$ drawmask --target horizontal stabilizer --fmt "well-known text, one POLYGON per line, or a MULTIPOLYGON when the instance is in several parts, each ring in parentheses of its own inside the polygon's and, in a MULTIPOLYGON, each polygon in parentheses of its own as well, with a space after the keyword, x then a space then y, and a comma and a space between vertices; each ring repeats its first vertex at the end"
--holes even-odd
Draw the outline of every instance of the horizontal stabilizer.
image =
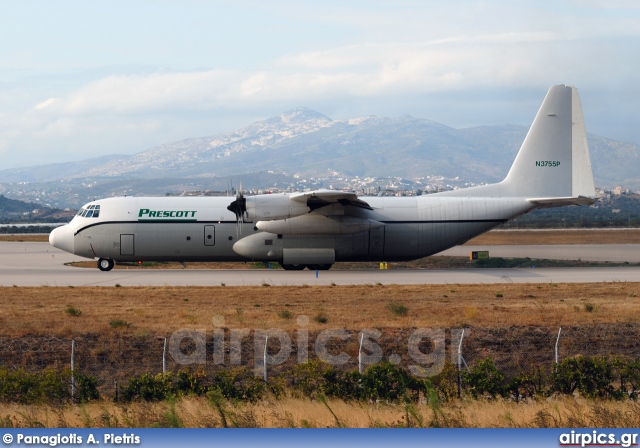
POLYGON ((528 201, 539 206, 539 208, 548 208, 565 206, 570 205, 590 205, 596 202, 598 199, 584 196, 579 196, 577 197, 551 198, 532 198, 528 199, 528 201))

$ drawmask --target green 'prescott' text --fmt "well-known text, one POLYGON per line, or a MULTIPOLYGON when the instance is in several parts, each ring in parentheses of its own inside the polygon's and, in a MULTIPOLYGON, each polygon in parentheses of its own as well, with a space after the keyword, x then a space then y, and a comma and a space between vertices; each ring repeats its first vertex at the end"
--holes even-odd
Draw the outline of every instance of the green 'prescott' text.
POLYGON ((194 218, 197 211, 187 211, 165 210, 160 210, 140 209, 139 212, 138 218, 194 218))

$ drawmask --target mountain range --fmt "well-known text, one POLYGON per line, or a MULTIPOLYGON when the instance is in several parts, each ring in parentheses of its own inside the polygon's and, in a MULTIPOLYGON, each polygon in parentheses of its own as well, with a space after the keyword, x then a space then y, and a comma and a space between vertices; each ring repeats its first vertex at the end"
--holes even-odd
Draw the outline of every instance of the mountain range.
MULTIPOLYGON (((299 108, 274 117, 253 123, 236 131, 183 140, 158 146, 131 156, 115 154, 81 161, 28 167, 0 171, 0 182, 6 194, 10 194, 9 183, 28 182, 44 186, 49 183, 65 181, 74 184, 81 182, 86 189, 88 178, 95 185, 125 183, 133 190, 144 184, 162 185, 191 183, 209 185, 214 179, 228 184, 230 179, 242 178, 243 182, 256 184, 258 179, 269 183, 279 176, 287 178, 322 179, 333 171, 348 176, 415 179, 430 176, 461 179, 473 183, 500 181, 506 174, 529 128, 510 124, 456 129, 430 120, 405 116, 390 118, 372 116, 345 120, 334 120, 308 108, 299 108)), ((589 143, 596 186, 622 186, 640 190, 640 146, 588 134, 589 143)), ((158 194, 150 191, 130 191, 136 193, 158 194)))

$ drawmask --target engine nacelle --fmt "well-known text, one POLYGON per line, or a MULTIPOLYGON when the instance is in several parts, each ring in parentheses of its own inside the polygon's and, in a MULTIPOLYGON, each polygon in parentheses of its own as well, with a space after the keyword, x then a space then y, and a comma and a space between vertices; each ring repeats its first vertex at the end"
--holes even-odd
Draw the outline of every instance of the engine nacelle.
POLYGON ((266 194, 246 197, 246 212, 247 218, 251 221, 256 221, 279 220, 293 217, 303 215, 309 212, 310 210, 305 201, 301 202, 291 199, 289 194, 266 194))

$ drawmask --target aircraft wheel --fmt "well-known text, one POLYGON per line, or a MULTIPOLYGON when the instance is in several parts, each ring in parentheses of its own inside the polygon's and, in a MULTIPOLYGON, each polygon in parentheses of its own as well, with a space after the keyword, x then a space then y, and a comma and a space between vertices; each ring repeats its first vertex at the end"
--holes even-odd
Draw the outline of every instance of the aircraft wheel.
POLYGON ((102 271, 110 271, 114 266, 114 261, 110 259, 99 258, 98 263, 98 268, 102 271))
POLYGON ((308 269, 311 270, 329 270, 332 266, 332 264, 314 264, 312 265, 307 265, 308 269))
POLYGON ((284 270, 303 270, 305 267, 305 265, 297 264, 281 264, 284 270))

